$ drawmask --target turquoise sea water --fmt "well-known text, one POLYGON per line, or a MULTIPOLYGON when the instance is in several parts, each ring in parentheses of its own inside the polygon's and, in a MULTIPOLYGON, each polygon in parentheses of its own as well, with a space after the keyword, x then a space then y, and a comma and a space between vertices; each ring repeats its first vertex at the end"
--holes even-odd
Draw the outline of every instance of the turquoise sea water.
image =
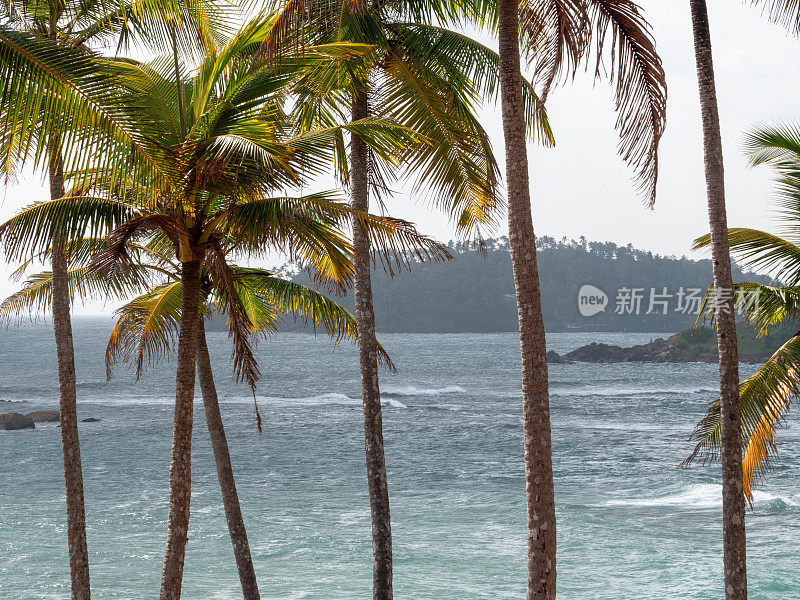
MULTIPOLYGON (((552 411, 558 523, 559 599, 719 599, 722 595, 719 467, 675 468, 691 449, 685 438, 715 393, 714 365, 551 365, 552 411)), ((394 536, 396 598, 412 600, 506 600, 524 598, 525 545, 518 348, 516 334, 382 335, 400 373, 383 376, 384 420, 394 536)), ((239 490, 263 599, 357 600, 370 598, 371 571, 369 507, 364 476, 362 421, 354 347, 342 346, 334 352, 326 339, 285 333, 258 347, 264 377, 257 394, 265 429, 259 437, 248 390, 232 381, 228 336, 214 332, 209 339, 239 490)), ((165 537, 174 360, 135 382, 124 368, 108 383, 102 361, 109 328, 107 320, 77 319, 75 327, 79 377, 79 418, 96 417, 102 422, 80 424, 94 599, 156 598, 165 537)), ((0 598, 14 600, 62 599, 69 597, 60 442, 57 424, 39 424, 35 431, 0 432, 0 598)), ((748 517, 750 598, 775 600, 800 597, 800 489, 800 431, 792 419, 778 435, 781 454, 773 474, 760 487, 748 517)), ((193 498, 183 597, 189 599, 230 599, 241 597, 199 399, 193 451, 193 498)), ((51 330, 40 325, 0 332, 0 400, 0 411, 24 412, 58 406, 51 330)), ((633 345, 651 339, 649 334, 556 334, 549 337, 550 348, 562 352, 593 340, 633 345)))

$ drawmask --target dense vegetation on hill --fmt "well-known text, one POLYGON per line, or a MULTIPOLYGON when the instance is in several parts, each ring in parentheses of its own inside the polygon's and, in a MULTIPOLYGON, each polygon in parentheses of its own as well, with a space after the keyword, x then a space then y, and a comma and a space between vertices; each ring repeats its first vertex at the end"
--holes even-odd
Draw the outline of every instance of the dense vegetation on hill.
MULTIPOLYGON (((663 256, 608 242, 589 242, 585 240, 558 240, 545 236, 538 239, 540 273, 545 324, 549 332, 574 330, 597 331, 619 331, 676 332, 694 323, 695 315, 679 311, 680 289, 684 290, 683 305, 689 289, 705 290, 712 278, 711 261, 663 256), (590 317, 581 316, 578 306, 579 289, 588 283, 605 292, 609 301, 604 311, 590 317), (618 293, 625 288, 640 297, 637 315, 635 302, 626 306, 632 310, 618 314, 618 293), (661 296, 665 288, 669 297, 654 297, 667 305, 655 303, 649 315, 651 292, 661 296)), ((391 278, 379 266, 372 277, 378 330, 385 332, 513 332, 517 327, 513 280, 507 238, 487 239, 485 255, 468 243, 450 241, 449 248, 455 259, 445 264, 416 263, 410 271, 391 278)), ((740 269, 734 267, 734 280, 767 280, 750 275, 744 277, 740 269)), ((295 280, 309 284, 308 276, 301 273, 293 275, 295 280)), ((352 309, 352 296, 338 299, 346 306, 352 309)))
MULTIPOLYGON (((791 323, 785 323, 772 327, 767 336, 757 336, 753 328, 741 323, 737 325, 738 348, 740 356, 751 356, 760 357, 765 360, 770 356, 782 345, 797 332, 797 324, 791 323)), ((717 355, 717 344, 715 332, 711 327, 693 329, 688 328, 680 333, 675 345, 697 355, 717 355)))

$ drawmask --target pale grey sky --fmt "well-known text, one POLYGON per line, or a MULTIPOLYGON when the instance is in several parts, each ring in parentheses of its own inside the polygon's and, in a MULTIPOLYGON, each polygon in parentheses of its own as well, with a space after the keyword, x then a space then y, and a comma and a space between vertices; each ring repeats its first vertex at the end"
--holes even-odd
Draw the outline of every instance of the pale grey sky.
MULTIPOLYGON (((655 210, 646 209, 633 189, 632 174, 616 154, 612 89, 604 82, 594 83, 587 74, 554 92, 547 105, 557 140, 557 147, 549 150, 531 145, 531 170, 535 228, 539 235, 578 237, 583 235, 592 240, 611 241, 665 254, 690 255, 690 240, 707 230, 699 105, 694 65, 688 0, 640 0, 654 30, 669 84, 668 126, 661 147, 660 182, 655 210)), ((761 17, 758 11, 737 0, 709 0, 725 153, 730 225, 771 228, 770 210, 771 183, 769 169, 749 169, 741 153, 742 133, 756 123, 800 119, 800 79, 794 69, 800 50, 800 42, 761 17)), ((448 220, 423 205, 416 204, 404 190, 387 204, 392 214, 414 221, 422 231, 443 240, 453 237, 448 220)), ((28 178, 0 194, 0 219, 6 219, 22 206, 47 196, 47 191, 39 179, 28 178)), ((502 159, 502 133, 498 108, 487 107, 482 118, 492 136, 498 154, 502 159)), ((8 280, 9 267, 0 265, 0 296, 5 297, 19 285, 8 280)), ((77 312, 98 313, 101 307, 77 307, 77 312)))

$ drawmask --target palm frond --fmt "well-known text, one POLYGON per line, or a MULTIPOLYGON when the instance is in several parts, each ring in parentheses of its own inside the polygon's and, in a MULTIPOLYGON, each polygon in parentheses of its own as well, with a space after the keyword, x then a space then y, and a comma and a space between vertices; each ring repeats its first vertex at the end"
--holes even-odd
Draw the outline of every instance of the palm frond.
POLYGON ((179 281, 159 286, 139 296, 116 311, 118 317, 112 332, 106 351, 106 364, 108 378, 112 377, 114 365, 118 362, 134 364, 138 379, 147 367, 152 367, 168 354, 176 344, 179 328, 182 300, 182 285, 179 281))
POLYGON ((228 318, 228 324, 229 336, 233 343, 232 358, 237 381, 246 381, 255 395, 256 384, 260 376, 260 371, 253 351, 253 338, 251 334, 253 327, 241 296, 237 292, 235 275, 231 267, 225 259, 224 253, 218 244, 212 244, 207 254, 206 267, 211 275, 216 294, 222 307, 228 318))
POLYGON ((634 0, 589 0, 589 17, 594 26, 593 38, 597 57, 596 75, 600 77, 604 51, 610 35, 610 79, 616 83, 616 100, 617 118, 616 127, 620 134, 619 152, 623 159, 634 168, 639 189, 649 206, 654 206, 658 176, 658 148, 666 123, 667 89, 665 73, 648 24, 634 0))
MULTIPOLYGON (((141 282, 147 277, 145 272, 138 278, 116 277, 109 279, 91 271, 86 266, 70 269, 67 273, 71 303, 79 298, 84 300, 124 296, 141 292, 142 288, 141 282)), ((42 272, 33 275, 27 279, 22 288, 4 300, 0 306, 0 321, 46 312, 50 310, 52 299, 52 272, 42 272)))
MULTIPOLYGON (((746 228, 729 228, 728 233, 728 239, 731 253, 743 266, 764 272, 769 273, 787 285, 794 286, 800 284, 800 247, 778 236, 758 230, 746 228)), ((693 245, 694 249, 710 247, 710 235, 707 234, 696 239, 693 245)))
MULTIPOLYGON (((762 367, 740 384, 740 399, 742 426, 744 488, 746 496, 752 501, 752 487, 756 478, 765 474, 770 469, 771 459, 777 451, 775 443, 775 432, 789 410, 790 400, 800 394, 800 336, 795 335, 782 345, 762 367)), ((718 459, 720 448, 720 403, 718 398, 709 406, 706 416, 698 423, 689 440, 697 443, 693 452, 681 465, 685 465, 698 458, 706 463, 718 459)))
POLYGON ((18 213, 0 226, 0 238, 6 255, 13 260, 48 252, 54 237, 69 240, 79 238, 97 238, 105 236, 111 230, 139 214, 139 208, 126 202, 102 197, 77 195, 35 203, 24 208, 18 213))
POLYGON ((771 21, 786 27, 795 36, 800 35, 800 0, 751 0, 752 4, 763 8, 767 13, 771 21))
POLYGON ((16 152, 16 159, 23 162, 31 157, 36 167, 49 163, 50 157, 61 156, 68 172, 78 172, 91 166, 95 168, 113 168, 113 172, 134 174, 157 183, 161 188, 171 188, 173 182, 169 173, 152 160, 148 140, 139 135, 119 97, 112 64, 91 53, 57 46, 49 40, 16 31, 0 23, 0 139, 5 139, 13 133, 14 144, 3 144, 3 152, 16 152))
POLYGON ((553 85, 563 77, 573 77, 586 52, 589 41, 589 16, 586 10, 586 3, 582 0, 520 0, 520 30, 522 41, 522 48, 533 65, 535 82, 541 90, 541 99, 545 102, 553 85))
POLYGON ((785 234, 796 242, 800 242, 800 125, 789 123, 781 123, 774 125, 759 126, 745 135, 744 148, 752 166, 767 164, 773 168, 777 175, 777 183, 779 214, 785 234))
MULTIPOLYGON (((247 311, 255 333, 267 334, 276 331, 277 325, 287 314, 302 319, 306 325, 311 324, 316 334, 316 327, 321 326, 337 345, 343 339, 353 342, 357 341, 357 328, 354 316, 336 302, 314 289, 281 277, 272 272, 259 269, 235 267, 234 271, 237 290, 247 311)), ((396 370, 388 354, 382 346, 378 344, 379 362, 392 371, 396 370)))
POLYGON ((463 234, 469 234, 476 228, 492 226, 503 205, 498 189, 499 172, 488 136, 465 100, 455 95, 443 76, 438 75, 413 56, 397 52, 388 54, 382 67, 385 75, 377 87, 381 90, 381 105, 388 116, 425 136, 430 141, 429 145, 407 152, 404 168, 419 184, 417 189, 427 190, 429 198, 448 212, 463 234))

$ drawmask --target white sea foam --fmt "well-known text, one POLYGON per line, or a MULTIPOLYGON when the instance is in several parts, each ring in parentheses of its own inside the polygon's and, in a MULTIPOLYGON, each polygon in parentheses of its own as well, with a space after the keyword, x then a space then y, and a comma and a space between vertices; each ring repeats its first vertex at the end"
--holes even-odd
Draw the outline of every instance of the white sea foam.
POLYGON ((586 397, 596 396, 601 397, 655 396, 664 395, 684 395, 711 393, 719 391, 711 388, 664 388, 660 389, 634 388, 613 388, 609 389, 603 388, 571 389, 555 389, 551 391, 551 396, 560 397, 567 397, 571 396, 586 397))
POLYGON ((402 396, 436 396, 444 394, 450 394, 463 393, 467 390, 459 386, 449 386, 441 388, 418 388, 414 386, 409 386, 398 388, 388 386, 383 389, 383 394, 387 395, 402 396))
MULTIPOLYGON (((266 404, 300 406, 333 405, 360 406, 362 400, 349 397, 346 395, 338 393, 326 393, 317 396, 293 398, 279 397, 274 397, 258 398, 258 402, 262 402, 266 404)), ((407 408, 407 406, 398 400, 387 398, 381 398, 382 405, 397 408, 407 408)))
MULTIPOLYGON (((683 506, 689 508, 709 508, 722 507, 722 486, 718 484, 694 484, 684 491, 675 494, 657 497, 630 498, 609 500, 603 504, 607 506, 654 507, 665 506, 683 506)), ((774 501, 780 501, 787 505, 796 505, 796 499, 776 496, 762 491, 754 490, 754 504, 767 504, 774 501)))
POLYGON ((387 405, 396 408, 407 408, 407 406, 401 402, 395 399, 387 398, 389 399, 382 399, 381 401, 383 405, 387 405))

